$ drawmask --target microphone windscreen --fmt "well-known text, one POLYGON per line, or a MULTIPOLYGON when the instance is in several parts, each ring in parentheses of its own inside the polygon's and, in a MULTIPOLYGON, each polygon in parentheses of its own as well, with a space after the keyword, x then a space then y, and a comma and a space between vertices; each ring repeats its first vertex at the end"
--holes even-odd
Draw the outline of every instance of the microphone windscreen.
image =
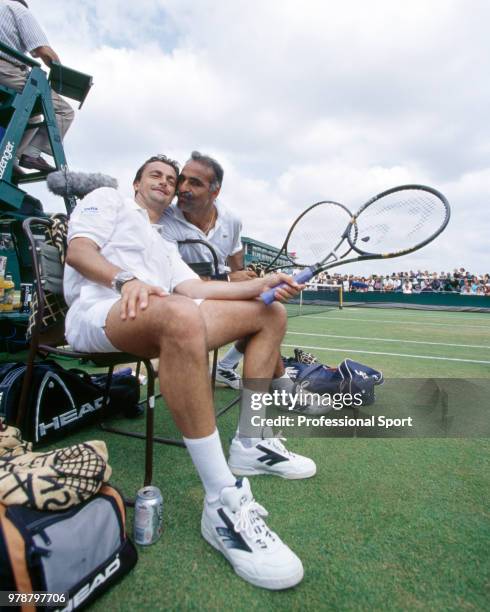
POLYGON ((48 189, 53 193, 65 197, 71 197, 82 198, 94 190, 103 187, 109 187, 117 189, 118 183, 116 179, 110 176, 99 173, 70 172, 62 170, 50 173, 47 178, 48 189))

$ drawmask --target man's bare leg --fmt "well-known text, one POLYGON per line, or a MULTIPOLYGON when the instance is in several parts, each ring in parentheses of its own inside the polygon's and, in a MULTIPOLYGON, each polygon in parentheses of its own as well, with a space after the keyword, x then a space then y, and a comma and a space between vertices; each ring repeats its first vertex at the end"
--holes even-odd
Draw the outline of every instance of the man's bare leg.
MULTIPOLYGON (((237 341, 231 345, 224 356, 219 360, 217 371, 217 381, 235 389, 239 389, 241 377, 236 371, 236 367, 243 358, 248 340, 248 338, 244 338, 237 341)), ((279 378, 284 377, 286 373, 282 359, 280 355, 278 355, 272 378, 279 378)))
POLYGON ((249 355, 259 360, 257 365, 249 364, 250 376, 265 372, 271 377, 273 364, 268 361, 268 355, 274 354, 284 332, 285 324, 279 306, 269 310, 253 302, 206 302, 199 307, 189 299, 176 296, 162 298, 151 298, 148 307, 133 320, 121 321, 118 303, 110 311, 106 325, 107 336, 116 348, 142 356, 159 357, 160 384, 175 420, 182 432, 189 452, 204 485, 206 496, 201 522, 201 533, 206 540, 229 560, 238 575, 257 586, 273 589, 289 588, 300 582, 303 576, 303 568, 300 560, 277 536, 273 536, 260 516, 265 512, 254 500, 247 479, 236 482, 226 463, 216 429, 207 362, 208 350, 231 341, 237 335, 251 335, 252 341, 249 355), (230 541, 236 541, 238 545, 230 547, 230 541), (248 527, 251 523, 254 527, 251 534, 248 527))
POLYGON ((109 313, 106 323, 106 334, 113 345, 124 351, 147 357, 158 356, 160 387, 176 423, 183 435, 185 443, 204 486, 208 501, 216 500, 223 489, 234 485, 235 479, 228 467, 216 428, 214 409, 208 371, 208 350, 234 337, 237 319, 240 323, 237 328, 245 334, 261 335, 256 348, 267 351, 268 344, 280 341, 282 324, 275 322, 271 309, 264 318, 250 316, 256 309, 246 302, 224 302, 220 303, 219 324, 208 330, 203 312, 191 299, 179 296, 158 297, 152 296, 147 308, 138 312, 135 319, 122 320, 120 316, 120 303, 116 303, 109 313))
POLYGON ((251 378, 270 380, 279 344, 284 334, 286 319, 284 310, 279 303, 267 307, 255 301, 240 301, 208 300, 198 306, 188 298, 177 296, 170 296, 163 298, 151 297, 148 309, 138 312, 136 319, 121 321, 118 302, 113 306, 107 318, 106 332, 109 339, 118 349, 147 357, 160 357, 159 372, 160 386, 177 425, 185 437, 194 438, 206 436, 213 432, 215 427, 214 411, 208 371, 208 351, 227 343, 238 335, 251 335, 247 350, 246 375, 251 378), (192 372, 192 382, 188 379, 192 372))

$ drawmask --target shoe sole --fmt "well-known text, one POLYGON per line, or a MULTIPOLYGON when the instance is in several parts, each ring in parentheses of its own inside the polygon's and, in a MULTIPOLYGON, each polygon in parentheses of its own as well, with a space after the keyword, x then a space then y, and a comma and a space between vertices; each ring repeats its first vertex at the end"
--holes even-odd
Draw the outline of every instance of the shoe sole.
POLYGON ((217 376, 215 380, 216 383, 222 384, 227 386, 235 390, 240 390, 240 382, 238 381, 235 383, 226 379, 222 379, 217 376))
POLYGON ((316 473, 316 466, 309 470, 302 473, 283 473, 266 470, 262 470, 253 468, 245 468, 235 467, 232 465, 228 464, 230 469, 235 475, 242 476, 267 475, 278 476, 288 480, 305 479, 313 477, 316 473))
POLYGON ((227 549, 223 548, 215 539, 212 534, 205 525, 201 521, 201 533, 204 539, 215 549, 223 555, 230 564, 237 575, 254 586, 270 590, 282 590, 294 587, 303 579, 304 573, 303 567, 295 574, 284 578, 261 580, 254 576, 250 576, 239 568, 235 567, 232 561, 227 554, 227 549))

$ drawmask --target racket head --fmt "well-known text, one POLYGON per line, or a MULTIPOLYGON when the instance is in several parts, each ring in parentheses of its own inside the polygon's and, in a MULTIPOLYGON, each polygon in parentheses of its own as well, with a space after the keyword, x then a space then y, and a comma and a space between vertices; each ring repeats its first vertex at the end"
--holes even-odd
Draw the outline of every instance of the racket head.
POLYGON ((337 202, 327 200, 315 203, 300 214, 291 226, 283 246, 283 251, 295 267, 306 267, 315 264, 326 263, 330 258, 337 259, 344 257, 351 251, 352 247, 346 239, 348 234, 355 243, 357 231, 355 225, 347 232, 353 216, 347 207, 337 202))
POLYGON ((347 240, 352 250, 363 256, 375 258, 400 256, 418 250, 436 238, 446 227, 450 218, 450 206, 445 196, 434 188, 415 184, 395 187, 378 194, 362 205, 353 218, 356 231, 350 230, 347 240))

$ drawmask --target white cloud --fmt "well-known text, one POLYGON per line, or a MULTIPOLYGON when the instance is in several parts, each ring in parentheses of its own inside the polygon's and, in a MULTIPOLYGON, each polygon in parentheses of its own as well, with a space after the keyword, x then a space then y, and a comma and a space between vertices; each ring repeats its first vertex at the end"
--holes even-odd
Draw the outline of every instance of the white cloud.
MULTIPOLYGON (((215 155, 226 169, 222 198, 243 217, 245 234, 280 245, 290 222, 305 207, 320 199, 335 199, 355 207, 375 193, 399 183, 414 182, 432 184, 446 193, 453 207, 453 221, 439 242, 396 264, 408 268, 417 261, 438 269, 462 266, 483 272, 488 265, 490 134, 487 117, 490 85, 482 58, 488 57, 490 44, 486 30, 490 15, 489 2, 453 0, 413 0, 408 4, 382 0, 329 3, 319 0, 269 0, 263 3, 258 0, 146 0, 135 3, 112 0, 30 0, 30 5, 66 64, 94 75, 94 87, 66 139, 66 152, 73 168, 107 172, 117 176, 124 191, 128 194, 135 168, 149 155, 161 151, 184 161, 194 148, 215 155)), ((38 187, 34 189, 50 207, 61 205, 38 187)))

